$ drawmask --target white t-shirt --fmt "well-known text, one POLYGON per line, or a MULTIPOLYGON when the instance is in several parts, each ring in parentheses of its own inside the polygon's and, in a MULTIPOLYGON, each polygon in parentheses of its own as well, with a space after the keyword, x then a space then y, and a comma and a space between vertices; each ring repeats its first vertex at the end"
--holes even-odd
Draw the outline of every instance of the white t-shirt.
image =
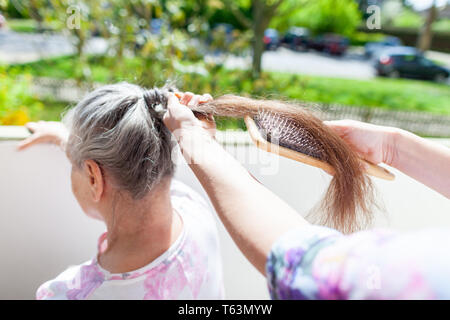
MULTIPOLYGON (((223 299, 224 295, 221 258, 220 253, 218 235, 213 215, 203 198, 187 186, 178 181, 173 180, 171 187, 171 198, 173 207, 180 215, 183 221, 183 232, 167 251, 146 266, 132 272, 113 274, 103 269, 98 263, 96 258, 79 265, 70 267, 53 280, 48 281, 39 287, 36 294, 36 299, 203 299, 223 299)), ((99 251, 106 238, 106 233, 99 238, 99 251)))

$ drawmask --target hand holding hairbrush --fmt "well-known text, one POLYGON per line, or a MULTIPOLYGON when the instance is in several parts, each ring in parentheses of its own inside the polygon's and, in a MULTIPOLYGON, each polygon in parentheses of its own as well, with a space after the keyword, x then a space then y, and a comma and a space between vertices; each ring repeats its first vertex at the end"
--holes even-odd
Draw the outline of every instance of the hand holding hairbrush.
MULTIPOLYGON (((285 118, 276 114, 265 112, 254 118, 245 115, 244 120, 251 138, 257 147, 268 152, 270 152, 322 169, 333 176, 335 172, 333 167, 325 161, 321 146, 309 136, 307 132, 296 123, 289 118, 285 118), (273 144, 274 138, 277 143, 273 144)), ((367 174, 376 177, 387 180, 394 180, 395 176, 391 172, 384 168, 369 162, 363 159, 360 159, 367 174)))

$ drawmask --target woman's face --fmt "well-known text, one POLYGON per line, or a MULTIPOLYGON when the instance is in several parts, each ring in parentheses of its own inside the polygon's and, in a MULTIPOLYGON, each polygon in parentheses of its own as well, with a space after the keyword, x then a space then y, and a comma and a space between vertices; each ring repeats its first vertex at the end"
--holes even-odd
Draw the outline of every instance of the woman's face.
POLYGON ((103 220, 103 219, 98 209, 98 202, 93 201, 92 193, 89 182, 89 176, 83 168, 78 168, 78 166, 72 165, 71 176, 71 181, 72 191, 80 206, 87 216, 96 219, 103 220))

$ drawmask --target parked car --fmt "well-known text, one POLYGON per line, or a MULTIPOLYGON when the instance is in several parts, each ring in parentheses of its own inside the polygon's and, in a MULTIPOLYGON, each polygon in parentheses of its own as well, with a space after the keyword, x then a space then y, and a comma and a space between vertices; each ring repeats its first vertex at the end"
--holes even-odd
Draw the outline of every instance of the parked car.
POLYGON ((299 50, 304 50, 308 48, 310 33, 308 29, 300 27, 290 27, 284 36, 281 41, 281 43, 291 49, 296 51, 299 50))
POLYGON ((383 54, 398 54, 417 55, 421 55, 421 53, 418 49, 414 47, 404 46, 397 46, 395 47, 387 47, 374 52, 373 57, 373 63, 376 65, 380 58, 383 54))
POLYGON ((365 53, 366 57, 373 57, 378 51, 391 47, 401 46, 402 44, 401 40, 399 38, 391 36, 387 36, 389 37, 385 37, 382 41, 376 42, 370 42, 366 43, 365 48, 365 53))
POLYGON ((373 54, 373 60, 375 66, 383 54, 395 54, 416 55, 420 55, 422 54, 418 49, 414 47, 404 46, 399 46, 397 47, 388 47, 381 49, 377 51, 373 54))
POLYGON ((279 46, 280 43, 278 31, 274 29, 266 29, 264 33, 263 41, 265 46, 265 49, 268 50, 276 50, 279 46))
POLYGON ((433 80, 439 82, 443 82, 447 80, 450 75, 450 70, 444 67, 438 65, 432 61, 426 58, 414 48, 406 47, 393 47, 395 48, 383 50, 376 62, 375 66, 378 76, 386 76, 394 78, 400 77, 433 80))
POLYGON ((320 35, 315 38, 309 42, 309 48, 313 49, 317 51, 324 52, 328 53, 332 55, 337 55, 339 56, 344 54, 348 48, 349 42, 347 38, 336 34, 323 34, 325 35, 320 35))

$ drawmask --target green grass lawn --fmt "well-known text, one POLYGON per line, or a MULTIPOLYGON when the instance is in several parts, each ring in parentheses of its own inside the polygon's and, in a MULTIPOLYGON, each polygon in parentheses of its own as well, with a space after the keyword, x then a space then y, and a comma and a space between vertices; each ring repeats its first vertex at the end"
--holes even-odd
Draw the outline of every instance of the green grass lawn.
MULTIPOLYGON (((30 63, 9 66, 9 68, 19 69, 34 76, 48 77, 64 79, 70 79, 75 77, 76 67, 75 58, 72 56, 65 56, 51 59, 45 59, 30 63)), ((105 83, 111 81, 111 79, 124 80, 129 80, 134 76, 128 72, 131 70, 136 70, 136 67, 139 66, 139 59, 135 58, 130 58, 125 60, 125 65, 122 72, 113 71, 114 59, 101 57, 91 56, 89 59, 89 65, 91 69, 92 76, 92 80, 96 82, 105 83)))
POLYGON ((298 76, 298 82, 285 74, 273 74, 274 79, 280 82, 281 85, 286 87, 284 94, 290 98, 308 101, 315 101, 325 103, 334 103, 352 106, 357 106, 378 107, 395 110, 416 111, 423 111, 435 113, 450 114, 450 86, 431 82, 405 79, 398 79, 378 78, 370 80, 358 80, 303 76, 298 76), (295 82, 304 83, 304 87, 289 86, 289 82, 295 82))
MULTIPOLYGON (((247 71, 219 69, 216 73, 206 76, 185 74, 181 76, 181 84, 177 83, 180 89, 196 92, 210 92, 214 97, 225 93, 246 94, 261 97, 270 97, 353 106, 379 107, 394 110, 423 111, 442 114, 450 114, 450 86, 426 81, 379 78, 368 80, 355 80, 290 74, 271 72, 264 73, 261 79, 252 82, 247 71)), ((139 59, 133 58, 125 61, 125 67, 121 73, 112 73, 113 59, 90 57, 92 80, 101 83, 123 81, 136 82, 134 70, 139 66, 139 59)), ((65 79, 74 77, 74 59, 70 57, 63 57, 54 59, 45 60, 18 66, 10 66, 18 71, 29 73, 34 76, 51 77, 65 79)), ((53 108, 49 108, 48 115, 44 114, 45 119, 54 119, 58 109, 66 104, 58 104, 53 108)), ((218 126, 243 127, 243 123, 229 122, 223 118, 218 126)))
POLYGON ((37 29, 37 25, 36 21, 29 19, 9 19, 7 22, 10 29, 16 32, 34 33, 37 29))
MULTIPOLYGON (((35 20, 31 19, 8 19, 7 22, 9 28, 13 31, 17 32, 30 33, 34 33, 38 32, 38 24, 35 20)), ((56 21, 54 22, 49 23, 47 22, 43 23, 42 28, 43 28, 48 31, 55 31, 61 29, 61 23, 56 21)))

